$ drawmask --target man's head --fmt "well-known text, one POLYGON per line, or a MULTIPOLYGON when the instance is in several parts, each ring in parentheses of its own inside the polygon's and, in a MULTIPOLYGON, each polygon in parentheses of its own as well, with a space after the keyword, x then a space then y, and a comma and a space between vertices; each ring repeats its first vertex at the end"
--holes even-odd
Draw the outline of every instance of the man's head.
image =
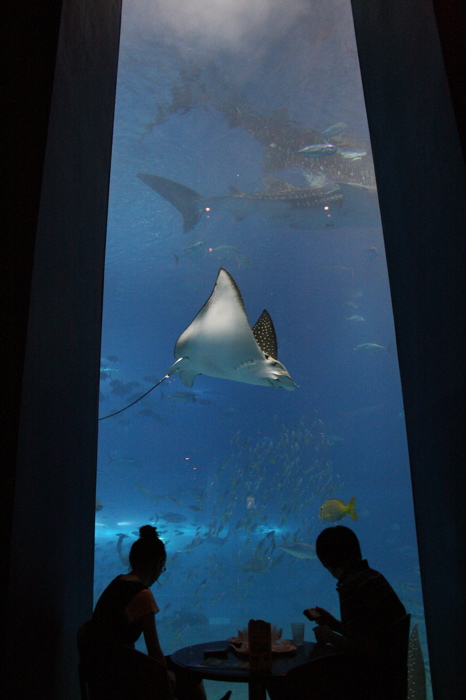
POLYGON ((336 526, 324 529, 317 538, 316 543, 316 553, 321 563, 335 575, 334 571, 342 571, 355 562, 361 560, 362 556, 359 542, 357 536, 351 529, 344 526, 336 526))

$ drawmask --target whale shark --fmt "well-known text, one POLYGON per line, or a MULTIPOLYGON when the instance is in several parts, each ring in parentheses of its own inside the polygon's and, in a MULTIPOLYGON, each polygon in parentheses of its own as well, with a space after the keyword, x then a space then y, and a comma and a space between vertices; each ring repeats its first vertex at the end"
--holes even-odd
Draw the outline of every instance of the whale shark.
POLYGON ((152 189, 173 205, 182 214, 184 234, 190 231, 199 223, 204 213, 227 211, 238 221, 252 215, 265 219, 272 225, 284 225, 293 228, 318 229, 336 226, 370 225, 378 222, 378 204, 376 188, 354 183, 331 183, 318 186, 300 188, 279 179, 268 177, 264 179, 264 191, 248 194, 232 186, 228 195, 217 195, 206 197, 184 185, 164 177, 139 172, 138 177, 152 189))
POLYGON ((230 273, 225 268, 220 268, 213 290, 205 303, 188 326, 179 337, 175 344, 174 353, 176 360, 167 371, 165 375, 146 392, 124 408, 98 419, 102 420, 122 412, 138 402, 170 376, 178 373, 185 386, 192 387, 196 376, 202 374, 213 377, 261 386, 281 388, 291 391, 295 389, 296 385, 284 365, 278 361, 277 339, 273 323, 269 313, 264 309, 260 317, 251 329, 240 290, 230 273))

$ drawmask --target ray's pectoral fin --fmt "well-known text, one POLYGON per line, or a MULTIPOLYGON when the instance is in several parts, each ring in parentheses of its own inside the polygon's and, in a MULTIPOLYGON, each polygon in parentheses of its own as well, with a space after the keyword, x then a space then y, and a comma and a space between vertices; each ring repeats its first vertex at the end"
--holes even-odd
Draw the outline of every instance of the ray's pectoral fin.
POLYGON ((252 331, 255 341, 263 355, 263 362, 266 367, 265 375, 270 385, 287 389, 288 390, 293 390, 297 387, 283 364, 278 361, 278 348, 275 329, 270 315, 265 308, 261 315, 252 329, 252 331))
POLYGON ((252 329, 255 340, 262 352, 267 356, 277 359, 278 357, 278 350, 275 329, 269 313, 264 309, 261 315, 252 329))
POLYGON ((200 373, 194 370, 190 364, 189 357, 181 357, 171 366, 167 372, 168 376, 178 373, 183 384, 190 388, 193 386, 194 378, 200 373))

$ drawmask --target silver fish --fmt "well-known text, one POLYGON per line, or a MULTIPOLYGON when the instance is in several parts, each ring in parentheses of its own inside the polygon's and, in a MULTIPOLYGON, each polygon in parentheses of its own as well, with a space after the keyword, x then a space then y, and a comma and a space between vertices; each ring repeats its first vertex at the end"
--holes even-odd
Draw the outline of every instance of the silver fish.
POLYGON ((365 343, 354 346, 354 350, 360 352, 372 353, 373 352, 386 351, 387 349, 386 347, 375 343, 365 343))
POLYGON ((293 542, 288 544, 276 545, 276 546, 281 549, 285 552, 294 557, 300 559, 312 560, 317 558, 314 545, 309 543, 303 542, 293 542))
POLYGON ((129 556, 122 551, 122 545, 123 539, 128 537, 129 536, 123 533, 118 533, 117 536, 118 537, 117 544, 116 548, 121 562, 124 566, 129 566, 129 556))
POLYGON ((335 124, 331 125, 321 132, 320 134, 325 140, 331 137, 336 136, 340 134, 348 128, 347 123, 340 122, 335 124))
POLYGON ((170 512, 160 516, 156 515, 155 518, 156 518, 155 522, 156 522, 160 519, 170 523, 179 523, 184 522, 188 519, 183 515, 178 513, 172 512, 170 512))
POLYGON ((199 241, 186 248, 180 253, 177 254, 173 253, 177 264, 181 258, 187 257, 188 258, 192 258, 205 255, 206 249, 206 243, 203 241, 199 241))
POLYGON ((211 247, 207 248, 207 254, 215 257, 219 260, 227 260, 232 259, 236 260, 238 267, 239 268, 247 266, 251 266, 252 263, 250 259, 238 249, 232 246, 221 245, 213 248, 211 247))
POLYGON ((351 316, 346 318, 346 321, 357 323, 365 322, 365 318, 364 317, 360 315, 355 314, 351 316))
POLYGON ((303 148, 299 149, 298 153, 306 157, 319 158, 328 156, 333 155, 337 153, 338 149, 335 145, 326 143, 322 143, 320 144, 312 144, 303 148))
POLYGON ((359 160, 362 158, 367 155, 367 151, 359 150, 353 150, 353 151, 338 149, 338 151, 342 158, 343 158, 354 161, 359 160))

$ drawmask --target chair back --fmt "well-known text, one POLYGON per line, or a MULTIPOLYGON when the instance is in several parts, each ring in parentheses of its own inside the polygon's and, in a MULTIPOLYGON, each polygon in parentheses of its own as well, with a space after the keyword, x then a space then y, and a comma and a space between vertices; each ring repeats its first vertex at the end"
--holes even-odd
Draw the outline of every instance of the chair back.
POLYGON ((81 695, 81 700, 174 700, 166 666, 145 654, 131 647, 121 647, 109 653, 102 653, 101 649, 97 648, 90 632, 91 626, 90 621, 80 627, 77 634, 77 638, 79 657, 79 665, 78 669, 81 695))
POLYGON ((410 614, 407 614, 401 618, 384 630, 381 645, 381 650, 385 658, 389 658, 394 661, 397 661, 407 667, 408 651, 410 632, 410 614))
POLYGON ((414 624, 410 637, 408 653, 408 700, 426 700, 427 694, 425 668, 423 656, 419 637, 418 624, 414 624))
POLYGON ((375 684, 380 690, 379 694, 381 699, 394 700, 406 700, 408 689, 408 652, 411 615, 408 613, 384 630, 377 661, 371 673, 375 684))
POLYGON ((405 657, 407 658, 407 654, 410 634, 410 624, 411 616, 410 614, 406 614, 391 625, 385 630, 384 637, 389 645, 402 651, 405 657))

